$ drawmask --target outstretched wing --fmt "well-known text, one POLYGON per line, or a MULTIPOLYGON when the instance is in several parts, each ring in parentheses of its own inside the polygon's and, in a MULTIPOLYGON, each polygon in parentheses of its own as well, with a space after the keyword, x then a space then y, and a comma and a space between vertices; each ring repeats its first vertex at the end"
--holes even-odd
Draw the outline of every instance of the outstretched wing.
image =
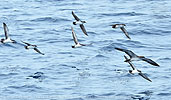
POLYGON ((80 24, 80 27, 85 35, 88 36, 88 35, 85 28, 83 24, 80 24))
POLYGON ((6 24, 4 22, 3 25, 5 35, 5 39, 8 39, 9 37, 9 30, 6 24))
POLYGON ((127 38, 131 39, 128 34, 128 33, 124 27, 120 27, 120 28, 127 37, 127 38))
POLYGON ((143 57, 145 58, 141 58, 141 60, 146 61, 146 62, 151 64, 155 66, 159 66, 157 63, 150 59, 143 57))
POLYGON ((74 33, 73 27, 71 27, 72 31, 73 41, 74 39, 75 44, 78 44, 79 43, 75 32, 74 33))
POLYGON ((41 52, 36 48, 34 48, 35 51, 43 55, 45 54, 41 52))
POLYGON ((140 72, 139 75, 141 76, 145 79, 151 82, 152 82, 146 75, 140 72))
POLYGON ((29 46, 30 46, 32 45, 26 42, 22 41, 20 41, 29 46))
POLYGON ((75 20, 79 21, 80 19, 75 15, 73 11, 72 10, 72 14, 75 19, 75 20))
POLYGON ((127 60, 130 60, 124 55, 125 58, 128 62, 132 68, 133 70, 137 69, 135 67, 131 62, 132 61, 129 61, 127 60))
POLYGON ((130 56, 130 58, 138 56, 136 54, 129 50, 118 48, 114 48, 117 50, 124 52, 128 55, 130 56))

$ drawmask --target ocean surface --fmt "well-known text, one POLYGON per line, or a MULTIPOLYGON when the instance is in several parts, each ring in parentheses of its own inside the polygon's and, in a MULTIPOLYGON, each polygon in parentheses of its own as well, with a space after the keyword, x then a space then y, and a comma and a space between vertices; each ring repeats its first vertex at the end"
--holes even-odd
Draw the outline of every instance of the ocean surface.
POLYGON ((0 37, 4 39, 4 33, 2 23, 5 22, 9 29, 9 33, 11 38, 17 41, 16 45, 11 43, 5 44, 0 43, 0 100, 169 100, 171 97, 171 0, 0 0, 0 37), (131 50, 138 55, 142 55, 153 60, 158 63, 160 67, 153 66, 143 61, 133 62, 135 66, 149 77, 153 82, 149 82, 138 75, 132 75, 128 72, 131 68, 128 63, 124 62, 124 53, 113 49, 116 47, 131 50), (84 24, 89 36, 84 35, 79 26, 71 24, 75 20, 71 14, 72 10, 82 20, 88 22, 84 24), (71 26, 72 26, 80 42, 84 44, 93 44, 88 46, 77 48, 70 48, 74 44, 71 32, 71 26), (130 40, 124 35, 120 29, 114 29, 109 25, 121 23, 126 24, 126 28, 132 40, 130 40), (21 40, 32 44, 36 44, 41 52, 45 53, 45 55, 39 54, 33 50, 26 50, 21 40))

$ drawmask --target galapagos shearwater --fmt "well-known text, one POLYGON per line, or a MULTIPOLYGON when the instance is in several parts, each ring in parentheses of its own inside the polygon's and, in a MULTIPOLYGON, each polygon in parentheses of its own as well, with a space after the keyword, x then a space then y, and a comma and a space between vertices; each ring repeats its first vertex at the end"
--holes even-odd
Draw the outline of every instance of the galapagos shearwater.
MULTIPOLYGON (((131 62, 132 61, 128 61, 128 62, 133 70, 129 70, 129 73, 134 74, 136 73, 143 77, 145 79, 151 82, 152 82, 148 77, 139 70, 137 69, 136 68, 131 62)), ((124 54, 125 59, 128 60, 128 59, 124 54)))
POLYGON ((151 64, 151 65, 158 66, 160 65, 158 64, 152 60, 144 57, 145 56, 139 56, 132 52, 132 51, 124 49, 119 48, 115 48, 115 49, 126 53, 126 54, 131 58, 124 61, 126 62, 133 61, 137 61, 141 60, 151 64))
POLYGON ((128 33, 125 28, 126 25, 124 24, 116 24, 112 25, 112 28, 120 28, 124 34, 125 34, 128 39, 131 39, 129 35, 128 34, 128 33))
POLYGON ((72 10, 72 14, 76 21, 73 22, 74 25, 77 25, 78 24, 85 35, 88 36, 88 35, 85 28, 83 24, 87 22, 85 21, 83 21, 78 18, 72 10))
POLYGON ((84 44, 80 44, 78 41, 76 34, 73 29, 73 26, 72 28, 71 26, 73 39, 75 43, 76 44, 71 47, 74 48, 78 48, 76 47, 87 46, 84 44))
POLYGON ((4 22, 3 25, 5 36, 5 40, 4 37, 2 40, 1 38, 1 43, 16 43, 16 41, 11 39, 9 36, 9 30, 6 24, 4 22))
POLYGON ((25 47, 25 49, 29 50, 27 49, 32 49, 39 53, 40 54, 44 55, 45 54, 41 52, 37 49, 37 45, 33 45, 29 43, 22 41, 20 41, 27 45, 23 46, 25 47))

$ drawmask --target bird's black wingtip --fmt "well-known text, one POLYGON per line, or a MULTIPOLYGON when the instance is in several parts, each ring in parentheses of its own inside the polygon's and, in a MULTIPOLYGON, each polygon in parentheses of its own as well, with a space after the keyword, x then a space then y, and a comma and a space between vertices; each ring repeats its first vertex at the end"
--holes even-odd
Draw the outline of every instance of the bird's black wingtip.
POLYGON ((130 39, 132 38, 128 37, 129 40, 132 40, 130 39))
POLYGON ((115 47, 116 50, 122 51, 122 49, 120 48, 115 47))
POLYGON ((152 82, 152 80, 150 79, 146 79, 150 82, 152 82))
POLYGON ((160 65, 156 63, 152 64, 155 66, 160 67, 160 65))
POLYGON ((7 26, 5 22, 3 22, 3 26, 6 27, 7 26))
POLYGON ((159 67, 161 66, 157 64, 156 66, 159 67))

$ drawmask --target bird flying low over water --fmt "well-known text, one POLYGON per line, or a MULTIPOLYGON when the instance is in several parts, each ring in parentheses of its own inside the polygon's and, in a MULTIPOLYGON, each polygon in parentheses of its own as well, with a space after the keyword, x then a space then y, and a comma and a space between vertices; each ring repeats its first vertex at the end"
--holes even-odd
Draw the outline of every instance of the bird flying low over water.
POLYGON ((22 42, 27 45, 23 46, 25 47, 25 49, 29 50, 27 49, 32 49, 39 53, 40 54, 44 55, 45 54, 41 52, 37 49, 37 45, 33 45, 29 43, 21 41, 22 42))
POLYGON ((77 25, 78 24, 85 35, 88 36, 88 35, 85 28, 83 24, 87 22, 85 21, 83 21, 78 18, 74 13, 72 10, 72 14, 76 21, 73 22, 74 25, 77 25))
POLYGON ((1 38, 1 43, 16 43, 16 41, 11 39, 9 36, 9 30, 6 24, 4 22, 3 25, 5 36, 5 40, 4 37, 2 40, 1 38))
POLYGON ((128 39, 131 39, 129 35, 128 34, 128 33, 125 28, 126 25, 124 24, 116 24, 112 25, 112 28, 120 28, 124 34, 125 34, 128 39))
MULTIPOLYGON (((151 82, 152 82, 148 77, 139 70, 137 69, 136 68, 131 62, 132 61, 128 61, 128 62, 133 70, 129 70, 129 73, 134 74, 136 73, 143 77, 145 79, 151 82)), ((124 54, 125 59, 128 60, 128 59, 124 54)))
POLYGON ((137 61, 141 60, 151 64, 151 65, 158 66, 159 66, 157 63, 150 59, 146 58, 143 56, 139 56, 132 52, 132 51, 124 49, 119 48, 115 48, 115 49, 126 53, 126 54, 131 58, 124 61, 126 62, 133 61, 137 61))
POLYGON ((73 39, 75 43, 76 44, 71 47, 74 48, 78 48, 76 47, 87 46, 84 44, 80 44, 78 41, 76 34, 73 29, 73 26, 72 28, 71 26, 73 39))

